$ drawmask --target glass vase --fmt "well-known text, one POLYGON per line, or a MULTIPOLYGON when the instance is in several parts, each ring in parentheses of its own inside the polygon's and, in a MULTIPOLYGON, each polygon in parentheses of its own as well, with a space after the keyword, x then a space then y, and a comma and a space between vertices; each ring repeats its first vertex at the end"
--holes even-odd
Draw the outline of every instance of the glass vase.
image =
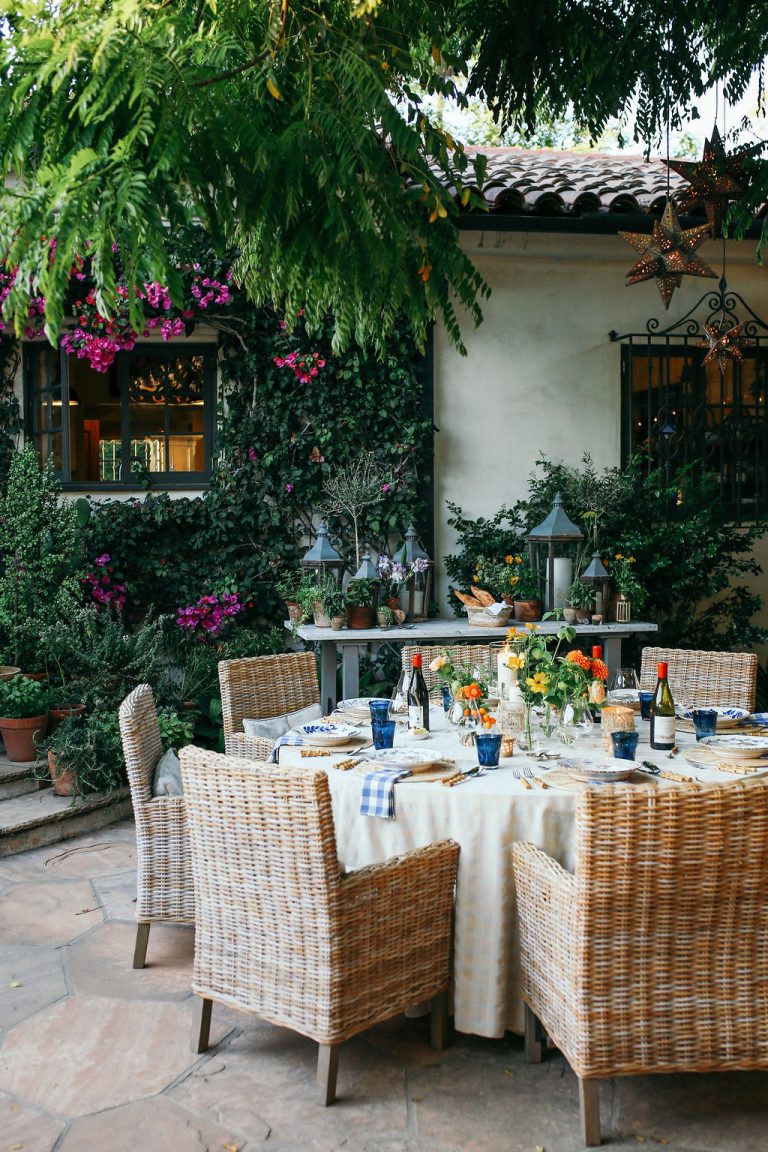
POLYGON ((536 751, 539 746, 538 736, 534 733, 532 721, 532 705, 530 701, 526 701, 525 704, 522 728, 517 735, 516 742, 518 750, 523 753, 536 751))
POLYGON ((591 735, 593 727, 593 721, 588 701, 583 697, 578 697, 570 700, 559 710, 559 720, 556 734, 559 741, 566 745, 572 745, 579 737, 591 735))

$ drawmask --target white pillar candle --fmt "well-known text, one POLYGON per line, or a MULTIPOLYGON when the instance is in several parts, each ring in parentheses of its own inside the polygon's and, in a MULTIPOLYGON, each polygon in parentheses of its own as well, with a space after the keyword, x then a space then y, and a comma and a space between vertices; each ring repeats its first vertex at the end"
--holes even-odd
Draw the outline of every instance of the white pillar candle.
POLYGON ((510 668, 507 664, 507 660, 510 655, 510 649, 502 649, 497 658, 498 672, 497 676, 500 696, 504 697, 505 691, 510 689, 517 683, 517 669, 510 668))
POLYGON ((572 573, 573 569, 572 560, 567 557, 554 557, 554 580, 553 603, 554 608, 562 608, 565 604, 568 597, 573 579, 572 573))

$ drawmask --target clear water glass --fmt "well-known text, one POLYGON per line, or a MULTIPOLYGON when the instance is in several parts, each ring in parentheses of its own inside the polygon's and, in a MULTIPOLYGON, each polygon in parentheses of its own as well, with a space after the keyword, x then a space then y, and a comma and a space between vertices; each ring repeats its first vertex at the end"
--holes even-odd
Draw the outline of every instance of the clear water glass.
POLYGON ((639 683, 637 675, 634 668, 618 668, 611 676, 609 683, 609 691, 616 691, 639 690, 639 683))

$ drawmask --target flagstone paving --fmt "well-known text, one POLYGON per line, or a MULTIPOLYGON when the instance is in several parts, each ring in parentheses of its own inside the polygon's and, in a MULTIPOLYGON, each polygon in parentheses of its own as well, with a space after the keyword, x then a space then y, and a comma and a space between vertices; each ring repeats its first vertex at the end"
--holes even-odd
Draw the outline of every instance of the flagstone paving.
MULTIPOLYGON (((427 1045, 427 1020, 397 1018, 342 1046, 337 1103, 325 1110, 313 1102, 316 1046, 304 1037, 215 1005, 210 1051, 199 1056, 190 1050, 194 1002, 189 985, 193 948, 193 929, 180 926, 153 926, 145 970, 131 969, 135 927, 135 849, 133 825, 123 823, 56 845, 0 860, 0 1152, 315 1152, 577 1152, 580 1148, 576 1078, 557 1052, 538 1066, 526 1065, 518 1036, 496 1041, 456 1035, 446 1052, 435 1052, 427 1045)), ((606 1080, 600 1091, 605 1144, 619 1152, 644 1146, 678 1152, 764 1152, 768 1146, 768 1072, 723 1075, 647 1077, 606 1080)))

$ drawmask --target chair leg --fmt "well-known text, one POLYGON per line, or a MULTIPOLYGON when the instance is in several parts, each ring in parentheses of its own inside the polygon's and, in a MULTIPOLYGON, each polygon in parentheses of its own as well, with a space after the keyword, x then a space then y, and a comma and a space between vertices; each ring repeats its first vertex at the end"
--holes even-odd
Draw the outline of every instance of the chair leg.
POLYGON ((139 923, 137 927, 133 964, 133 969, 143 969, 145 966, 148 942, 151 924, 149 923, 139 923))
POLYGON ((430 1046, 434 1049, 441 1051, 447 1046, 448 1013, 448 999, 447 992, 443 992, 433 998, 430 1009, 430 1046))
POLYGON ((338 1066, 339 1044, 327 1044, 319 1043, 317 1071, 317 1102, 323 1106, 328 1106, 334 1102, 336 1095, 336 1085, 338 1066))
POLYGON ((212 1008, 212 1000, 198 996, 197 1000, 191 1046, 191 1051, 201 1053, 207 1050, 209 1046, 212 1008))
POLYGON ((540 1021, 526 1002, 524 1008, 524 1044, 527 1063, 542 1063, 542 1030, 540 1021))
POLYGON ((586 1080, 579 1077, 579 1094, 582 1135, 585 1145, 589 1147, 600 1146, 601 1140, 599 1105, 599 1081, 594 1079, 586 1080))

